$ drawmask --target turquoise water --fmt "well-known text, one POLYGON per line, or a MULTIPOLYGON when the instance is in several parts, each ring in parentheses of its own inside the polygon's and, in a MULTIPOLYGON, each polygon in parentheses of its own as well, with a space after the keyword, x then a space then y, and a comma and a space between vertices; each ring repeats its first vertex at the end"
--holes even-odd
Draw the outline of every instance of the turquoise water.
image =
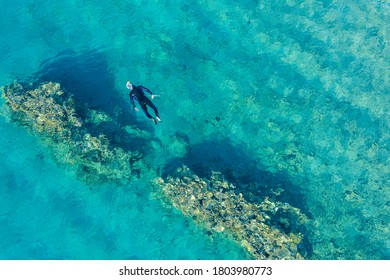
MULTIPOLYGON (((155 126, 140 113, 128 115, 123 121, 136 128, 147 141, 133 141, 132 146, 141 151, 152 172, 163 175, 184 162, 201 176, 211 169, 221 171, 230 179, 244 186, 254 182, 262 186, 257 192, 264 196, 273 196, 302 210, 310 219, 305 229, 307 257, 315 259, 390 259, 390 187, 389 148, 390 140, 389 3, 385 1, 205 1, 111 1, 0 1, 0 62, 0 85, 5 85, 17 79, 23 81, 50 80, 58 82, 77 97, 78 102, 87 102, 94 108, 123 112, 130 105, 125 84, 127 80, 146 86, 162 96, 155 100, 163 122, 155 126)), ((66 167, 57 165, 37 136, 14 124, 4 112, 0 118, 0 166, 0 259, 241 259, 249 257, 240 247, 222 235, 212 235, 156 197, 150 183, 151 175, 125 186, 91 186, 79 181, 66 167)))

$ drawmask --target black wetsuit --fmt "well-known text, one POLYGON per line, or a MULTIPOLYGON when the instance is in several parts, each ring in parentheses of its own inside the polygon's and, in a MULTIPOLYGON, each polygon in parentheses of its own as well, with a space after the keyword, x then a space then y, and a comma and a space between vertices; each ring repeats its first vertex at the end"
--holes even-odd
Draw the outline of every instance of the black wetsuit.
POLYGON ((153 109, 155 113, 156 117, 159 117, 158 110, 157 108, 148 97, 147 98, 144 92, 145 91, 151 94, 152 95, 153 93, 148 89, 142 86, 137 86, 133 85, 133 88, 129 94, 130 100, 133 106, 133 108, 136 108, 134 99, 137 99, 140 105, 140 106, 147 117, 151 119, 156 123, 155 119, 150 115, 147 109, 147 105, 153 109))

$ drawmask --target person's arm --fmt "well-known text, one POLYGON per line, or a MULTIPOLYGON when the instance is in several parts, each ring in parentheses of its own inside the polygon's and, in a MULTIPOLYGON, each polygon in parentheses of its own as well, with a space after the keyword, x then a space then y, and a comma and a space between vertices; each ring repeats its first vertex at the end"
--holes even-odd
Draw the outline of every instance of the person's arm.
POLYGON ((150 94, 153 95, 153 93, 147 88, 143 86, 140 86, 141 88, 150 94))
POLYGON ((158 96, 160 95, 156 95, 152 93, 149 89, 143 86, 139 86, 143 89, 141 90, 144 90, 150 94, 152 99, 157 96, 158 96))
POLYGON ((130 100, 134 110, 138 111, 138 109, 135 104, 134 97, 132 94, 129 94, 130 100))

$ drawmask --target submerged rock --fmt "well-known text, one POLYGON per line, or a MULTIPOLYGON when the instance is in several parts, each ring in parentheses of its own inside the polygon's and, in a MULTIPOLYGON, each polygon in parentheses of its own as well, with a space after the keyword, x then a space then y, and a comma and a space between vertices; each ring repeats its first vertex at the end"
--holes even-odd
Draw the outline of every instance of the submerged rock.
POLYGON ((303 224, 307 218, 301 213, 299 209, 293 207, 286 203, 273 202, 266 198, 263 202, 258 204, 246 201, 241 193, 237 194, 235 191, 235 186, 224 180, 220 173, 214 172, 210 179, 204 179, 197 177, 188 167, 184 166, 177 169, 175 173, 165 179, 161 178, 156 179, 155 182, 161 188, 163 193, 170 200, 174 207, 180 210, 184 215, 192 217, 202 226, 208 229, 219 233, 223 232, 229 236, 249 252, 252 257, 258 259, 303 259, 298 249, 299 245, 303 239, 303 235, 298 232, 294 232, 287 233, 283 231, 283 227, 279 227, 270 221, 270 216, 266 213, 271 213, 283 211, 295 217, 293 220, 303 224))
POLYGON ((127 183, 137 174, 142 165, 138 153, 127 151, 119 147, 113 147, 106 135, 86 128, 83 123, 110 121, 109 117, 101 112, 93 111, 88 115, 91 119, 83 119, 76 114, 75 103, 71 96, 63 91, 58 83, 48 82, 33 89, 26 88, 21 83, 16 83, 5 86, 2 90, 2 96, 11 109, 10 112, 12 120, 29 128, 33 133, 37 133, 46 146, 50 147, 57 162, 75 167, 77 176, 88 183, 99 184, 110 181, 121 184, 127 183))

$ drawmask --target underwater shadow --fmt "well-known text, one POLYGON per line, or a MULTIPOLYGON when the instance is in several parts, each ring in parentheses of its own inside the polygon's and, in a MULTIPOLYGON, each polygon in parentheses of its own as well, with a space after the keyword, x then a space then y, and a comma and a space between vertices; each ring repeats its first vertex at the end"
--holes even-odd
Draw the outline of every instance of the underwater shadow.
MULTIPOLYGON (((311 217, 309 210, 305 203, 305 195, 303 189, 299 186, 292 184, 287 174, 281 173, 272 173, 268 171, 257 162, 253 158, 250 151, 240 145, 234 144, 227 138, 220 140, 212 140, 197 144, 189 147, 189 152, 185 158, 175 158, 168 162, 162 172, 162 176, 165 177, 172 173, 183 164, 187 165, 194 173, 200 177, 209 178, 212 171, 221 172, 226 180, 236 186, 235 192, 242 193, 246 200, 254 203, 261 202, 266 196, 275 201, 286 202, 292 206, 298 208, 307 216, 311 217)), ((308 238, 309 234, 304 225, 300 225, 294 228, 285 228, 286 232, 297 229, 304 234, 305 238, 300 245, 302 252, 306 257, 310 258, 313 254, 313 250, 308 238)))
POLYGON ((30 79, 35 83, 40 83, 50 81, 60 83, 62 88, 66 93, 70 93, 75 101, 76 111, 80 117, 85 118, 90 110, 95 110, 102 111, 110 117, 112 121, 95 124, 85 124, 92 131, 101 132, 107 136, 112 144, 119 146, 126 150, 140 150, 148 143, 145 140, 125 132, 122 128, 125 126, 132 126, 144 131, 152 132, 152 128, 143 122, 137 121, 135 114, 131 108, 130 102, 123 99, 122 94, 115 89, 114 79, 113 75, 109 70, 106 56, 102 51, 96 50, 83 53, 78 53, 70 50, 60 53, 55 57, 45 61, 41 64, 40 70, 30 79))
MULTIPOLYGON (((250 152, 240 145, 234 144, 227 138, 220 140, 212 140, 197 144, 189 147, 189 152, 185 158, 176 158, 171 160, 165 167, 162 175, 165 176, 173 172, 176 168, 180 167, 183 163, 193 170, 195 174, 201 177, 209 177, 212 171, 216 171, 221 172, 228 181, 236 185, 239 191, 246 193, 251 193, 255 196, 262 197, 275 197, 275 191, 279 189, 283 190, 277 195, 278 199, 302 210, 307 210, 303 199, 305 196, 303 190, 298 186, 292 184, 286 174, 282 173, 271 173, 254 160, 250 152), (254 188, 254 183, 256 183, 257 188, 254 188)), ((254 199, 248 197, 249 201, 254 199)))

